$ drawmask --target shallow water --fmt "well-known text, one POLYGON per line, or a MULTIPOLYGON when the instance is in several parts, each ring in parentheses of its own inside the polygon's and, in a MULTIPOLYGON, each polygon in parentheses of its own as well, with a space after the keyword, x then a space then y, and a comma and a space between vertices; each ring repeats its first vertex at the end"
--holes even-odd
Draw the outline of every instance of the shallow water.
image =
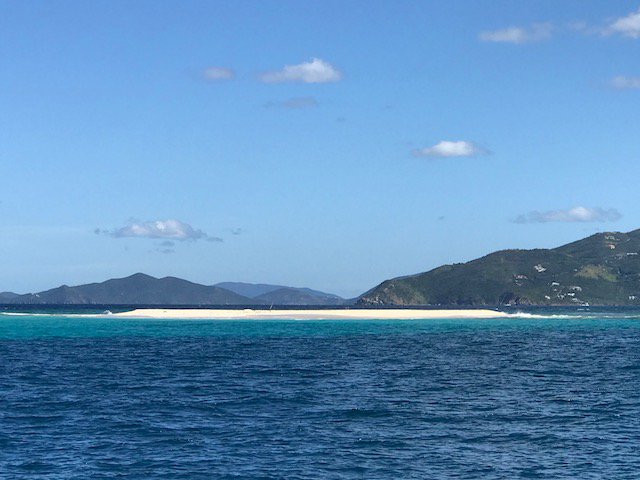
POLYGON ((188 321, 0 315, 0 478, 481 478, 637 478, 640 465, 640 316, 630 313, 599 313, 586 316, 476 320, 372 321, 188 321))

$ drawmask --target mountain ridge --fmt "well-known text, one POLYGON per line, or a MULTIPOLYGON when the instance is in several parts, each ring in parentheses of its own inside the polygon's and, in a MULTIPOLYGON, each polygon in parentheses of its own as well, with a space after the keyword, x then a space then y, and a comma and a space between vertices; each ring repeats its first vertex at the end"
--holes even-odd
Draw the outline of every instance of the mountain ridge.
POLYGON ((238 305, 255 306, 272 304, 277 305, 306 305, 305 300, 311 305, 341 305, 344 299, 334 295, 307 289, 260 284, 261 286, 275 287, 269 290, 270 295, 263 299, 258 296, 252 298, 221 287, 217 284, 208 286, 171 276, 158 278, 142 273, 136 273, 127 277, 111 279, 101 282, 96 282, 74 286, 64 285, 36 293, 18 294, 11 292, 0 292, 0 303, 10 305, 166 305, 188 305, 201 306, 238 305), (321 299, 326 299, 326 303, 321 299))
POLYGON ((266 284, 256 284, 241 282, 222 282, 215 285, 245 296, 271 304, 284 305, 343 305, 349 301, 337 295, 302 287, 292 287, 280 285, 266 284))
POLYGON ((156 278, 142 272, 125 277, 75 286, 64 285, 37 293, 22 294, 0 292, 0 303, 7 305, 183 305, 204 306, 227 305, 295 305, 418 306, 502 306, 506 305, 543 306, 640 306, 640 229, 627 232, 602 232, 551 249, 508 249, 496 251, 467 262, 443 265, 428 271, 386 280, 354 299, 348 299, 316 290, 278 285, 223 282, 208 286, 171 276, 156 278))
POLYGON ((387 280, 360 296, 357 305, 398 305, 485 306, 518 305, 564 306, 569 305, 640 305, 640 229, 629 232, 603 232, 551 249, 510 249, 497 251, 465 263, 445 265, 421 273, 387 280))

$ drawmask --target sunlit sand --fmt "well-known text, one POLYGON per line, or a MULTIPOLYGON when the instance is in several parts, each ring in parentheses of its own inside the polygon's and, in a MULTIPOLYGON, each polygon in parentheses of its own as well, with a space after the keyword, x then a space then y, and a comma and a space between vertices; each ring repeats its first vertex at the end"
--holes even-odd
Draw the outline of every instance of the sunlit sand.
POLYGON ((496 318, 509 317, 506 313, 487 309, 447 310, 395 309, 360 309, 272 310, 246 309, 242 310, 224 309, 136 309, 135 310, 114 314, 114 316, 132 318, 181 319, 325 319, 425 319, 452 318, 496 318))

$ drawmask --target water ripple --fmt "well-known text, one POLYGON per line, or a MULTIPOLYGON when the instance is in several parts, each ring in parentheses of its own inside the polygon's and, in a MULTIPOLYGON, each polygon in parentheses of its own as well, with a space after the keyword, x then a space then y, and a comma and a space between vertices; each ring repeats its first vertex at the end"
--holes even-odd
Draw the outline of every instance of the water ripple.
POLYGON ((500 322, 419 322, 398 324, 369 322, 322 322, 266 324, 201 323, 199 334, 191 324, 165 323, 172 335, 163 334, 162 325, 148 324, 153 333, 138 324, 99 324, 95 336, 85 325, 80 336, 70 327, 66 334, 44 335, 42 324, 30 323, 31 337, 4 328, 4 339, 0 339, 0 477, 5 478, 157 478, 176 479, 221 478, 414 478, 636 478, 640 467, 640 334, 640 322, 632 320, 574 322, 570 327, 534 319, 518 320, 517 325, 500 322))

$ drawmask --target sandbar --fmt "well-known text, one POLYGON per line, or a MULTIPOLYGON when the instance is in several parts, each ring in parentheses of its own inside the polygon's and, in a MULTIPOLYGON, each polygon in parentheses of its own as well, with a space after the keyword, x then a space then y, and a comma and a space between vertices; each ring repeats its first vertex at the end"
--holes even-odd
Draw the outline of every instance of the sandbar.
POLYGON ((466 318, 500 318, 509 317, 508 313, 486 309, 456 309, 438 310, 416 309, 315 309, 301 310, 293 309, 289 310, 231 309, 137 309, 112 315, 117 317, 134 318, 170 319, 219 319, 232 320, 236 319, 259 320, 263 319, 286 320, 343 319, 366 320, 380 319, 384 320, 466 318))

